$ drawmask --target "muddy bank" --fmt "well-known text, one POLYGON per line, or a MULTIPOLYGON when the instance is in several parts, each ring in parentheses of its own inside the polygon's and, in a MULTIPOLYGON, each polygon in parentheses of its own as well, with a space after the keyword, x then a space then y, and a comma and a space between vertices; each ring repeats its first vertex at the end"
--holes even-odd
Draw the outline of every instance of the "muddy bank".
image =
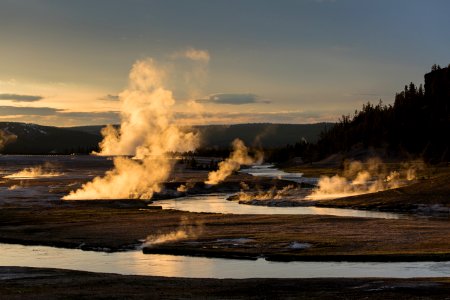
POLYGON ((311 258, 323 260, 354 260, 359 257, 362 261, 399 260, 413 260, 433 259, 440 260, 450 254, 450 221, 438 219, 403 219, 393 220, 313 215, 231 215, 183 212, 170 210, 147 209, 128 207, 118 207, 108 204, 102 206, 100 202, 93 205, 86 201, 48 207, 44 209, 40 207, 2 206, 0 210, 0 242, 77 248, 101 251, 120 251, 134 248, 144 242, 164 235, 184 231, 188 233, 181 239, 153 245, 147 251, 170 254, 252 258, 262 256, 280 260, 311 260, 311 258), (311 246, 304 248, 291 247, 295 243, 304 243, 311 246))
POLYGON ((450 293, 450 280, 446 278, 391 279, 387 278, 337 279, 243 279, 196 279, 118 275, 54 269, 7 267, 0 267, 0 294, 3 299, 86 299, 187 299, 198 298, 221 299, 332 299, 445 299, 450 293))

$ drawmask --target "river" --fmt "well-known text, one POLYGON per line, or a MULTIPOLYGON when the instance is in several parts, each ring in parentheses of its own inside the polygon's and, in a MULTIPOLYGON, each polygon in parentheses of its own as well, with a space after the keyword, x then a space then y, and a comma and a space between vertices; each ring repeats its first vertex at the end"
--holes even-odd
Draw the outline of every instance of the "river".
POLYGON ((224 259, 167 255, 145 254, 138 250, 134 251, 111 253, 88 251, 40 246, 28 246, 9 244, 0 244, 0 266, 18 266, 55 268, 130 275, 142 275, 197 278, 298 278, 339 277, 385 277, 400 278, 423 277, 445 277, 450 276, 450 262, 389 262, 385 263, 373 262, 270 262, 261 258, 255 261, 249 260, 224 259))
MULTIPOLYGON (((443 277, 450 276, 450 262, 330 262, 269 262, 262 258, 255 261, 166 255, 144 254, 140 250, 112 253, 89 251, 40 246, 27 246, 11 244, 0 244, 0 266, 18 266, 56 268, 124 274, 202 278, 301 278, 324 277, 395 277, 399 278, 420 277, 443 277)), ((395 214, 344 209, 335 209, 311 207, 272 207, 241 205, 236 202, 226 200, 228 194, 210 194, 158 201, 154 205, 160 205, 165 209, 174 209, 197 212, 213 212, 237 214, 312 214, 393 219, 401 217, 395 214)), ((8 174, 21 168, 43 163, 50 160, 52 169, 57 169, 64 165, 64 176, 57 180, 62 185, 66 184, 64 177, 76 178, 78 174, 93 176, 103 172, 112 164, 104 158, 76 157, 52 157, 48 160, 44 157, 1 157, 2 174, 8 174), (93 161, 97 166, 93 172, 90 166, 93 161), (18 165, 11 164, 11 161, 21 163, 18 165)), ((28 185, 22 188, 3 188, 3 197, 15 202, 33 199, 54 199, 58 194, 48 188, 47 181, 40 185, 28 185)), ((289 174, 263 165, 263 167, 243 170, 256 176, 265 176, 300 182, 311 182, 315 179, 304 179, 301 174, 289 174)))

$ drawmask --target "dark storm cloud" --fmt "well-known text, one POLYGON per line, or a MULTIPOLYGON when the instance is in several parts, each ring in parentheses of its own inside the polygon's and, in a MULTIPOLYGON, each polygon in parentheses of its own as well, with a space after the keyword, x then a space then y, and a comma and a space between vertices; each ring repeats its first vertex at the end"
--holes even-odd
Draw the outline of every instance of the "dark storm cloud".
POLYGON ((15 94, 11 94, 3 93, 5 94, 0 94, 0 100, 10 100, 16 102, 33 102, 38 101, 43 99, 43 97, 42 96, 34 95, 25 95, 15 94))
POLYGON ((196 101, 202 103, 227 104, 238 105, 257 103, 270 103, 270 100, 266 99, 262 99, 257 95, 249 93, 245 94, 235 93, 221 93, 219 94, 214 94, 210 95, 206 98, 201 99, 197 99, 196 101))

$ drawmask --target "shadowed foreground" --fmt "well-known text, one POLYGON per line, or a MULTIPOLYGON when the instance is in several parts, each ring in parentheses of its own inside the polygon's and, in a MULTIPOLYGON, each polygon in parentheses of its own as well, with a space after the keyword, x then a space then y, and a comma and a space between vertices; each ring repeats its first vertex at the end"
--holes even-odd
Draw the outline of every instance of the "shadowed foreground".
POLYGON ((87 250, 115 251, 133 248, 148 236, 171 233, 179 229, 183 219, 188 220, 185 226, 191 226, 199 234, 188 239, 163 244, 147 249, 147 253, 156 253, 218 257, 257 257, 262 255, 270 259, 279 260, 302 260, 395 261, 448 260, 450 252, 450 224, 447 219, 421 219, 411 218, 394 220, 308 215, 231 215, 194 213, 166 210, 141 210, 132 207, 126 208, 111 206, 105 201, 84 201, 71 204, 54 205, 45 209, 7 206, 0 209, 0 242, 63 247, 68 248, 81 248, 87 250), (252 238, 252 242, 237 247, 232 244, 216 243, 220 239, 243 238, 252 238), (293 249, 288 246, 293 242, 310 243, 311 247, 307 249, 293 249), (193 240, 202 243, 189 243, 193 240))
POLYGON ((226 299, 275 299, 279 298, 332 299, 393 299, 397 297, 401 299, 444 299, 450 295, 450 278, 430 279, 425 278, 415 279, 381 279, 377 278, 367 279, 247 279, 240 280, 226 279, 197 279, 133 276, 84 272, 54 269, 25 268, 15 267, 0 267, 0 294, 2 299, 65 299, 69 298, 78 299, 172 299, 195 298, 226 299))

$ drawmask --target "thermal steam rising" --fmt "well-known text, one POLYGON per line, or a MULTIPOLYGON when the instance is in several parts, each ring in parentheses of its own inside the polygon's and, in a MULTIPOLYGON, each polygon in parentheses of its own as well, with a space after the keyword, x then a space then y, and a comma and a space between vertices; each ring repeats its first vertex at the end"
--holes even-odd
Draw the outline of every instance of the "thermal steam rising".
POLYGON ((37 167, 26 168, 20 171, 3 177, 3 178, 12 179, 31 179, 40 178, 55 177, 63 175, 62 173, 46 170, 42 167, 41 166, 37 166, 37 167))
POLYGON ((189 218, 183 217, 177 230, 164 234, 152 235, 147 237, 144 246, 150 247, 156 245, 175 242, 181 240, 191 239, 195 239, 203 233, 203 221, 198 221, 194 223, 190 222, 189 218))
POLYGON ((262 164, 262 154, 258 153, 255 157, 251 157, 248 152, 248 149, 245 145, 241 139, 235 139, 232 144, 233 146, 233 150, 229 157, 225 160, 219 163, 219 168, 217 171, 213 171, 208 174, 208 180, 204 182, 207 184, 215 185, 223 181, 235 171, 239 170, 240 166, 244 164, 246 165, 255 164, 262 164))
POLYGON ((4 130, 0 129, 0 150, 1 150, 8 144, 17 140, 17 136, 8 132, 4 130))
POLYGON ((194 150, 198 142, 197 136, 191 132, 185 132, 173 123, 172 108, 175 103, 172 92, 164 88, 163 81, 165 75, 162 69, 151 59, 147 59, 135 62, 129 76, 129 87, 119 95, 121 103, 121 124, 119 129, 109 126, 102 130, 103 138, 98 155, 134 155, 136 159, 131 159, 127 157, 114 157, 114 168, 106 173, 104 177, 97 177, 63 198, 68 200, 89 199, 123 199, 127 198, 142 199, 150 199, 154 193, 161 191, 161 185, 169 176, 173 166, 173 160, 168 153, 190 151, 194 150))
POLYGON ((305 199, 318 200, 338 198, 376 192, 400 187, 406 185, 410 181, 415 179, 417 169, 423 168, 423 163, 417 162, 414 164, 404 164, 402 168, 398 170, 388 172, 385 168, 383 163, 378 159, 371 159, 366 162, 354 161, 347 164, 342 175, 335 175, 331 177, 323 176, 319 179, 318 187, 305 199))

